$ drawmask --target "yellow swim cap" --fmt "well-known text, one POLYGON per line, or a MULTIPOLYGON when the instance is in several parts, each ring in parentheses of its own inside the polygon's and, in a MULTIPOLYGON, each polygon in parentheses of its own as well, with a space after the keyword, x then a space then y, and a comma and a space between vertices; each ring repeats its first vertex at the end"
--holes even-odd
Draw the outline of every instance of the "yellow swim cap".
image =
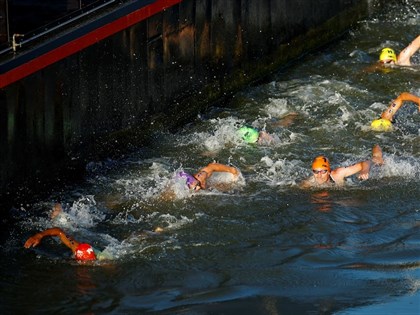
POLYGON ((324 169, 328 170, 329 173, 330 171, 330 164, 327 158, 323 156, 317 156, 313 161, 312 165, 312 169, 324 169))
POLYGON ((379 60, 382 62, 390 60, 392 60, 395 62, 397 62, 397 58, 394 50, 390 48, 383 48, 379 57, 379 60))
POLYGON ((380 118, 379 119, 372 121, 371 126, 372 130, 377 131, 391 131, 392 129, 392 122, 386 119, 380 118))

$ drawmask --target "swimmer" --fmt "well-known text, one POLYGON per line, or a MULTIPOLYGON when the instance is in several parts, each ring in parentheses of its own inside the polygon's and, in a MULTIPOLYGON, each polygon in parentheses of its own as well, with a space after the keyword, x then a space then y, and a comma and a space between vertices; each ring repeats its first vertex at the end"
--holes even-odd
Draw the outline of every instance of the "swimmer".
MULTIPOLYGON (((66 234, 61 228, 57 227, 52 227, 40 232, 39 232, 28 238, 24 245, 25 248, 29 248, 38 246, 41 242, 43 238, 48 236, 57 237, 61 240, 61 242, 71 250, 75 259, 80 262, 87 261, 105 260, 109 260, 113 259, 110 253, 104 251, 100 251, 96 249, 87 243, 81 243, 66 234)), ((62 207, 60 203, 56 203, 53 208, 51 215, 51 219, 55 218, 63 211, 62 207)), ((157 233, 163 232, 163 229, 157 227, 154 232, 157 233)))
POLYGON ((272 136, 268 133, 265 131, 259 131, 256 129, 251 127, 245 126, 243 126, 238 130, 239 134, 246 143, 256 143, 261 145, 264 144, 271 144, 274 140, 273 136, 272 136))
POLYGON ((390 48, 382 48, 379 58, 379 62, 382 64, 394 64, 402 66, 411 66, 411 58, 420 48, 420 34, 405 48, 404 48, 397 57, 394 50, 390 48))
POLYGON ((69 248, 73 253, 75 259, 79 261, 89 261, 98 260, 97 256, 99 252, 94 250, 92 246, 86 243, 80 243, 75 240, 69 236, 65 234, 63 230, 57 227, 53 227, 37 233, 29 238, 25 243, 23 247, 28 248, 35 247, 40 244, 42 239, 47 236, 56 236, 60 238, 61 242, 69 248))
MULTIPOLYGON (((25 248, 29 248, 38 246, 43 238, 49 236, 55 237, 59 237, 62 243, 68 247, 72 252, 76 260, 81 261, 89 261, 100 260, 110 258, 101 252, 95 249, 90 245, 86 243, 82 243, 78 242, 71 237, 65 234, 61 228, 57 227, 53 227, 37 233, 29 238, 24 245, 25 248)), ((53 220, 63 212, 63 209, 60 203, 56 203, 53 207, 50 217, 53 220)))
MULTIPOLYGON (((277 137, 272 135, 265 131, 259 131, 255 128, 247 126, 243 126, 237 131, 243 140, 247 143, 256 143, 260 145, 270 145, 275 142, 280 141, 277 137)), ((294 112, 291 112, 286 115, 276 122, 270 124, 275 127, 287 127, 294 123, 295 119, 298 117, 298 113, 294 112)))
POLYGON ((380 118, 373 121, 371 125, 372 130, 377 131, 388 131, 392 130, 393 117, 403 104, 403 102, 414 102, 418 104, 419 112, 420 110, 420 97, 414 95, 406 92, 402 92, 396 99, 394 99, 391 103, 387 109, 382 113, 380 118))
POLYGON ((320 187, 326 187, 335 185, 342 186, 345 182, 345 178, 355 174, 359 172, 358 178, 362 180, 366 180, 369 178, 369 174, 372 164, 379 165, 384 164, 382 151, 379 145, 375 145, 372 150, 372 159, 356 163, 347 167, 340 167, 331 171, 329 160, 323 156, 319 156, 315 158, 312 164, 312 168, 313 176, 303 181, 300 185, 301 188, 320 187))
POLYGON ((200 169, 197 173, 193 175, 183 172, 178 173, 178 176, 186 179, 186 184, 188 188, 194 191, 197 191, 201 189, 206 189, 207 185, 207 180, 211 177, 214 172, 225 172, 230 173, 236 177, 240 174, 239 170, 237 168, 217 163, 210 163, 205 167, 200 169))

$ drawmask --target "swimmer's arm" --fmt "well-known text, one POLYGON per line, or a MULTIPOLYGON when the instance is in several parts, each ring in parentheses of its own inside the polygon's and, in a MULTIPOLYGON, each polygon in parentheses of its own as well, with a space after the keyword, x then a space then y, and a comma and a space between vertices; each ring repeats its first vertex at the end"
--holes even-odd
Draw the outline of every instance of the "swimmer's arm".
POLYGON ((78 247, 79 243, 70 237, 65 234, 60 228, 50 228, 38 233, 37 233, 31 237, 25 242, 24 247, 27 248, 34 247, 38 245, 44 237, 49 236, 58 236, 63 244, 65 245, 72 250, 73 254, 75 252, 77 247, 78 247))
POLYGON ((287 127, 294 123, 295 119, 298 117, 298 113, 296 112, 292 112, 290 113, 289 113, 285 116, 281 118, 280 122, 277 124, 280 126, 287 127))
POLYGON ((271 144, 274 140, 273 136, 268 133, 265 131, 260 131, 259 134, 258 140, 258 144, 262 144, 266 143, 267 144, 271 144))
POLYGON ((383 153, 381 147, 377 144, 373 146, 372 151, 372 156, 371 160, 373 164, 379 165, 383 165, 384 163, 383 157, 383 153))
POLYGON ((307 179, 306 179, 299 183, 299 188, 303 189, 307 189, 312 187, 313 185, 313 181, 312 183, 311 178, 307 179))
POLYGON ((420 97, 417 96, 409 93, 408 92, 404 92, 400 94, 397 99, 400 99, 402 102, 407 101, 411 101, 417 103, 420 107, 420 97))
POLYGON ((395 114, 403 104, 403 102, 410 101, 417 103, 419 107, 419 112, 420 110, 420 97, 418 97, 414 95, 407 92, 402 92, 396 99, 392 101, 388 108, 381 114, 381 118, 391 120, 395 114))
POLYGON ((367 180, 369 178, 369 174, 371 166, 371 161, 362 161, 364 162, 360 162, 362 168, 359 172, 358 178, 362 180, 367 180))
POLYGON ((381 63, 377 62, 377 63, 371 65, 367 67, 363 70, 363 72, 368 73, 370 73, 378 71, 383 69, 383 65, 381 63))
POLYGON ((216 163, 211 163, 199 171, 205 171, 208 175, 207 179, 209 177, 210 177, 213 172, 226 172, 230 173, 234 175, 238 175, 239 173, 238 169, 235 168, 227 165, 216 163))
POLYGON ((200 182, 200 186, 202 189, 206 189, 206 182, 208 178, 210 178, 213 172, 227 172, 233 174, 233 175, 238 176, 239 172, 235 167, 228 166, 223 164, 215 163, 210 163, 205 167, 203 168, 197 173, 193 176, 200 182))
POLYGON ((402 51, 398 56, 397 59, 397 63, 398 65, 409 66, 411 65, 410 59, 416 52, 416 51, 420 49, 420 35, 419 35, 404 49, 402 51))
POLYGON ((357 173, 360 173, 358 177, 361 179, 368 179, 371 165, 371 161, 362 161, 347 167, 340 167, 332 171, 331 170, 331 175, 334 180, 338 183, 343 183, 345 178, 353 175, 357 173))

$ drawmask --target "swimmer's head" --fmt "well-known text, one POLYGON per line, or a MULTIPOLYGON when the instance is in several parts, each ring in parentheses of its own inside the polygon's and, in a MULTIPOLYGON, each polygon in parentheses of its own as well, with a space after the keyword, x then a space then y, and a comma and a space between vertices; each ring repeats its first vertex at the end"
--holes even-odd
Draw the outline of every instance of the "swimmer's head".
POLYGON ((193 176, 185 172, 182 171, 177 174, 178 179, 179 178, 184 178, 186 181, 186 185, 187 185, 189 189, 191 189, 198 190, 196 189, 200 182, 193 176))
POLYGON ((390 120, 382 118, 381 118, 374 120, 371 124, 371 129, 374 131, 391 131, 392 129, 392 124, 390 120))
POLYGON ((239 133, 243 140, 248 143, 255 143, 257 142, 259 137, 259 133, 258 130, 255 129, 250 127, 244 126, 239 129, 239 133))
POLYGON ((329 173, 331 169, 329 161, 326 157, 322 156, 317 156, 313 161, 312 166, 312 170, 314 171, 323 170, 327 170, 329 173))
POLYGON ((75 258, 78 260, 85 261, 92 260, 96 260, 96 256, 93 249, 90 245, 85 243, 80 243, 76 249, 75 254, 75 258))
POLYGON ((379 61, 382 63, 391 63, 391 62, 395 63, 397 62, 397 58, 394 50, 390 48, 383 48, 379 57, 379 61))

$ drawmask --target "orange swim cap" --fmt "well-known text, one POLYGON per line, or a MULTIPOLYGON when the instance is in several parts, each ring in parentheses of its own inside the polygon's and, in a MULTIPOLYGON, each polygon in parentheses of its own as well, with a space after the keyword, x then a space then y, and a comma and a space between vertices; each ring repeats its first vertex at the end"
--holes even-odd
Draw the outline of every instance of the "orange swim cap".
POLYGON ((93 249, 90 245, 85 243, 80 243, 82 244, 79 244, 75 252, 75 258, 78 260, 96 260, 96 256, 93 249))
POLYGON ((312 169, 324 169, 328 170, 329 173, 330 171, 330 164, 327 158, 323 156, 319 156, 315 158, 312 164, 312 169))

